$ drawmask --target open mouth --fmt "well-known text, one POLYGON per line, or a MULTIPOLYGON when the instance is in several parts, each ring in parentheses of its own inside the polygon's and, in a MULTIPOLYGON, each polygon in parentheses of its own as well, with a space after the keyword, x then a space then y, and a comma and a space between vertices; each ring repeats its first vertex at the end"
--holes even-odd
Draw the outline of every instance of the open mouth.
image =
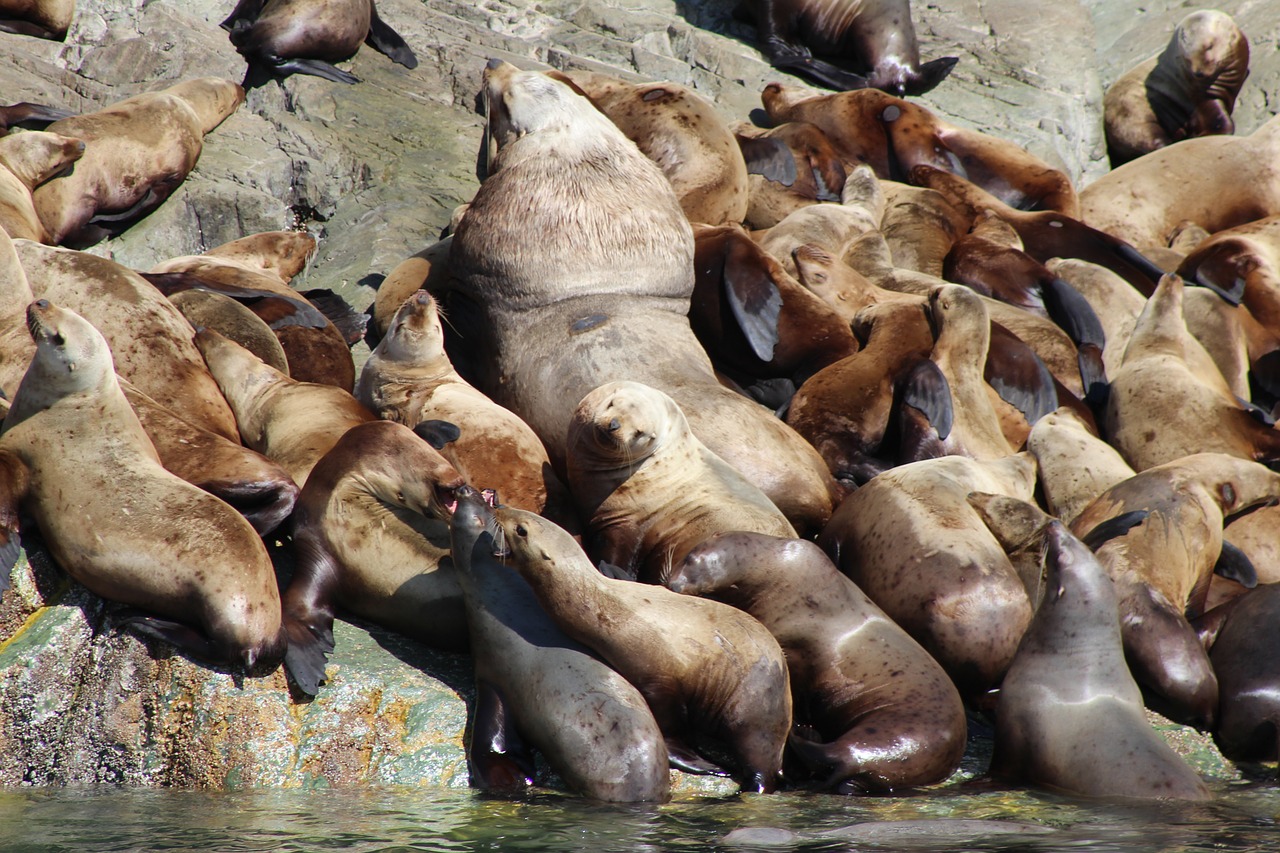
POLYGON ((458 507, 458 502, 457 487, 438 484, 435 487, 436 499, 450 517, 455 513, 458 507))

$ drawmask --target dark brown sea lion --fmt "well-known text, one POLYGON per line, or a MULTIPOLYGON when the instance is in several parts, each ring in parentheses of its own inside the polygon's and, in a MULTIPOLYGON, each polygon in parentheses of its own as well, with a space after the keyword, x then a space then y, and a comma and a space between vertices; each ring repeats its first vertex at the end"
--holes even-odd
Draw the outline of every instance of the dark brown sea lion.
POLYGON ((274 666, 284 654, 286 643, 274 570, 263 542, 247 521, 227 504, 166 471, 117 382, 107 341, 92 325, 74 313, 41 299, 28 306, 28 323, 36 348, 35 357, 16 393, 0 434, 0 452, 11 454, 25 466, 29 476, 23 507, 35 518, 57 564, 96 594, 146 611, 125 621, 134 629, 177 645, 192 656, 216 662, 274 666))
POLYGON ((1215 134, 1234 133, 1232 113, 1238 93, 1249 74, 1250 42, 1228 14, 1215 10, 1198 10, 1181 19, 1165 49, 1128 70, 1107 88, 1104 98, 1104 127, 1111 166, 1116 166, 1182 139, 1215 134))
POLYGON ((797 724, 814 728, 817 738, 793 736, 789 744, 809 767, 823 776, 823 786, 858 792, 884 792, 941 782, 956 770, 964 751, 966 727, 963 705, 953 684, 940 666, 810 542, 748 533, 717 534, 692 550, 663 582, 673 591, 715 599, 748 612, 768 628, 785 652, 797 724))
POLYGON ((756 24, 763 52, 774 67, 814 79, 823 84, 841 90, 871 87, 898 95, 920 95, 932 89, 948 75, 959 57, 942 57, 922 64, 908 0, 752 0, 744 6, 756 24), (816 57, 835 59, 837 66, 816 57))
POLYGON ((32 36, 58 41, 64 40, 73 18, 76 6, 75 0, 0 0, 0 31, 32 36))
POLYGON ((1020 644, 1000 690, 991 774, 999 778, 1029 783, 1077 795, 1140 798, 1210 799, 1204 782, 1155 732, 1143 713, 1142 696, 1124 660, 1118 626, 1116 599, 1109 577, 1088 549, 1056 520, 1047 528, 1046 593, 1020 644))
POLYGON ((28 239, 47 243, 48 234, 36 211, 32 196, 34 189, 59 173, 83 155, 85 147, 84 141, 42 131, 33 131, 3 136, 0 140, 0 226, 12 239, 28 239))
POLYGON ((738 765, 738 778, 745 790, 771 793, 778 786, 784 746, 793 720, 786 662, 780 646, 764 626, 741 610, 716 602, 677 594, 665 588, 602 576, 569 534, 535 514, 499 506, 494 512, 511 565, 530 584, 547 612, 566 633, 594 650, 642 692, 676 761, 691 753, 698 764, 692 740, 698 732, 727 742, 738 765))
POLYGON ((337 82, 350 83, 359 82, 355 76, 334 67, 331 63, 351 58, 363 41, 403 66, 411 69, 417 66, 416 56, 401 36, 379 17, 374 0, 241 0, 220 26, 230 32, 230 40, 250 64, 249 82, 257 66, 280 77, 295 73, 310 74, 337 82))
POLYGON ((209 77, 183 81, 160 91, 140 94, 93 112, 50 123, 47 131, 84 140, 87 149, 70 174, 57 177, 36 188, 33 195, 36 210, 49 234, 49 242, 82 249, 120 232, 158 206, 180 185, 200 157, 204 136, 215 128, 244 101, 244 90, 232 81, 209 77))
POLYGON ((467 650, 465 609, 453 564, 444 560, 450 551, 449 526, 457 489, 465 484, 461 474, 439 453, 405 426, 388 421, 374 421, 351 427, 317 463, 298 499, 291 526, 296 568, 282 598, 284 624, 290 640, 284 663, 301 690, 313 696, 325 677, 324 661, 333 644, 332 624, 339 608, 449 652, 467 650))
POLYGON ((1225 757, 1233 761, 1263 762, 1276 761, 1280 752, 1280 707, 1277 703, 1277 674, 1274 652, 1280 620, 1280 583, 1261 584, 1205 616, 1203 621, 1215 624, 1208 652, 1219 680, 1219 714, 1213 734, 1214 741, 1225 757))
POLYGON ((574 791, 597 800, 662 802, 669 798, 668 754, 661 731, 639 691, 584 646, 564 635, 543 609, 529 584, 511 567, 495 541, 498 528, 494 515, 475 490, 465 487, 457 492, 458 505, 451 524, 451 556, 464 597, 476 682, 467 755, 473 786, 505 790, 520 789, 532 784, 535 748, 574 791))

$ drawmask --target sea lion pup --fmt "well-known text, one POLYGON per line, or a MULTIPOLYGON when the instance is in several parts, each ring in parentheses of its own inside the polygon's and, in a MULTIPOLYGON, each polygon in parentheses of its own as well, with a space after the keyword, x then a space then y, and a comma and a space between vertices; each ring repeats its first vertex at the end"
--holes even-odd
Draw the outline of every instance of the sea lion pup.
POLYGON ((1080 218, 1089 225, 1137 246, 1167 245, 1169 236, 1187 219, 1213 233, 1280 212, 1280 116, 1272 118, 1248 136, 1209 136, 1191 139, 1154 151, 1109 172, 1085 187, 1080 194, 1080 218))
POLYGON ((1220 453, 1198 453, 1144 471, 1108 489, 1080 513, 1072 525, 1072 531, 1084 536, 1106 521, 1133 510, 1148 510, 1148 520, 1097 548, 1098 557, 1115 582, 1120 605, 1125 650, 1137 680, 1151 690, 1152 702, 1169 704, 1164 714, 1208 729, 1213 720, 1218 688, 1203 647, 1183 616, 1196 617, 1203 611, 1210 578, 1222 553, 1223 518, 1280 498, 1280 476, 1259 464, 1220 453))
POLYGON ((705 352, 691 331, 687 312, 694 281, 692 232, 667 181, 656 166, 602 114, 561 82, 494 60, 485 73, 491 139, 499 145, 492 169, 455 232, 450 252, 451 290, 437 296, 476 364, 452 360, 463 376, 535 429, 558 471, 565 468, 565 439, 574 404, 601 383, 624 377, 662 389, 680 404, 697 436, 770 495, 800 530, 816 529, 828 515, 838 491, 815 450, 764 408, 719 384, 705 352), (567 198, 582 200, 566 208, 567 198))
POLYGON ((260 535, 264 536, 274 530, 291 512, 298 494, 298 487, 283 468, 260 454, 226 438, 194 425, 149 397, 123 378, 118 378, 121 388, 155 448, 161 462, 168 471, 225 501, 243 515, 260 535))
POLYGON ((268 366, 250 352, 212 330, 205 329, 196 333, 195 342, 234 413, 240 436, 246 445, 282 466, 300 488, 304 488, 311 469, 351 427, 376 418, 349 393, 327 384, 299 382, 268 366))
POLYGON ((782 264, 789 274, 795 275, 796 271, 792 253, 799 245, 814 244, 834 253, 842 252, 844 246, 866 232, 878 229, 886 203, 877 178, 868 165, 860 164, 851 170, 843 187, 840 204, 822 203, 799 208, 758 238, 761 246, 782 264))
POLYGON ((811 91, 771 82, 762 92, 761 99, 772 122, 807 121, 822 129, 845 161, 869 163, 879 178, 919 184, 909 176, 914 166, 927 165, 963 176, 1012 207, 1024 210, 1050 210, 1077 217, 1079 200, 1068 176, 1014 143, 950 124, 919 105, 871 89, 814 96, 811 91))
POLYGON ((748 122, 738 122, 731 127, 745 162, 748 175, 748 207, 743 223, 749 229, 770 228, 796 209, 822 201, 839 201, 847 175, 846 166, 822 131, 807 122, 788 122, 769 129, 760 128, 748 122))
POLYGON ((1104 130, 1112 168, 1179 140, 1205 135, 1234 133, 1234 123, 1231 116, 1238 93, 1249 73, 1249 41, 1229 15, 1218 10, 1199 10, 1181 19, 1165 49, 1128 70, 1107 88, 1104 98, 1104 130))
POLYGON ((465 609, 453 564, 443 560, 450 552, 449 525, 457 491, 466 481, 440 453, 405 426, 387 421, 373 421, 350 428, 314 467, 298 499, 291 523, 296 568, 282 596, 284 626, 290 638, 285 667, 301 690, 313 696, 325 678, 324 663, 334 644, 332 628, 335 612, 340 608, 397 632, 449 651, 467 650, 465 609))
POLYGON ((161 204, 182 182, 198 161, 204 138, 244 101, 244 90, 232 81, 208 77, 183 81, 163 90, 137 95, 94 112, 57 121, 48 126, 48 131, 84 140, 87 149, 71 173, 51 179, 33 192, 34 205, 49 235, 49 242, 83 249, 120 232, 161 204))
POLYGON ((1113 378, 1105 415, 1107 436, 1123 457, 1138 471, 1197 452, 1221 452, 1244 459, 1268 461, 1280 458, 1280 432, 1256 420, 1232 392, 1211 358, 1187 330, 1182 313, 1183 283, 1179 277, 1165 276, 1147 304, 1132 333, 1122 365, 1113 378))
POLYGON ((32 131, 0 137, 0 228, 6 231, 11 238, 46 242, 49 236, 35 209, 32 194, 35 188, 58 174, 83 155, 86 146, 82 140, 43 131, 32 131))
POLYGON ((0 432, 0 452, 10 453, 26 466, 29 479, 23 506, 35 519, 56 562, 75 579, 100 596, 147 611, 124 622, 144 635, 157 637, 204 661, 273 667, 284 654, 285 645, 275 573, 262 540, 246 520, 228 505, 165 470, 118 384, 106 339, 83 318, 42 298, 28 306, 28 324, 37 350, 18 390, 0 432))
POLYGON ((769 793, 778 787, 784 746, 793 720, 786 660, 778 643, 764 626, 743 611, 717 602, 681 595, 662 587, 611 578, 601 575, 570 535, 554 524, 529 512, 498 506, 493 514, 502 535, 498 544, 509 553, 508 562, 529 583, 543 607, 565 633, 593 649, 642 693, 666 739, 667 748, 676 766, 706 770, 709 763, 697 753, 691 741, 699 733, 727 742, 739 765, 737 777, 744 790, 769 793))
POLYGON ((683 412, 670 396, 637 382, 619 381, 602 385, 581 399, 568 429, 568 481, 586 527, 585 545, 591 555, 645 581, 656 582, 663 572, 711 534, 729 530, 745 530, 794 538, 793 528, 767 496, 701 442, 691 431, 683 412))
POLYGON ((1040 487, 1050 513, 1067 525, 1071 525, 1083 509, 1109 488, 1133 476, 1135 472, 1116 450, 1096 435, 1079 416, 1069 409, 1060 408, 1040 419, 1033 427, 1027 441, 1027 448, 1036 458, 1040 487))
POLYGON ((1021 453, 986 463, 954 455, 907 464, 883 472, 843 501, 817 543, 868 596, 940 662, 967 701, 975 701, 1000 683, 1033 612, 1023 585, 1005 553, 966 498, 978 490, 1033 501, 1035 462, 1029 454, 1021 453))
POLYGON ((309 74, 333 81, 352 84, 359 80, 353 75, 330 64, 353 57, 362 41, 410 70, 417 66, 417 57, 402 37, 379 17, 374 0, 241 0, 220 26, 229 32, 232 43, 249 64, 245 85, 257 85, 261 71, 281 77, 294 73, 309 74))
POLYGON ((284 231, 255 234, 229 242, 200 255, 175 257, 155 265, 144 277, 168 296, 186 289, 210 290, 241 300, 269 325, 276 335, 289 363, 288 375, 299 381, 325 383, 350 391, 355 381, 355 369, 349 342, 332 318, 305 294, 296 290, 289 284, 314 254, 317 240, 308 233, 284 231))
POLYGON ((665 802, 669 797, 668 755, 662 734, 641 693, 588 649, 566 635, 547 614, 528 583, 508 564, 504 549, 495 542, 499 528, 493 512, 475 490, 465 486, 456 492, 457 502, 451 525, 451 557, 464 598, 476 683, 476 698, 471 710, 471 737, 466 750, 474 787, 518 790, 532 784, 535 748, 575 792, 596 799, 615 801, 665 802))
POLYGON ((57 41, 64 41, 75 11, 75 0, 0 0, 0 31, 37 37, 57 41))
POLYGON ((746 215, 748 199, 746 165, 734 136, 711 102, 684 85, 667 81, 633 84, 619 78, 590 71, 552 72, 546 74, 573 87, 601 111, 658 166, 669 179, 689 222, 711 225, 740 224, 746 215))
POLYGON ((1047 528, 1046 594, 1027 629, 1001 687, 996 713, 996 731, 991 773, 994 777, 1038 785, 1076 795, 1105 797, 1210 799, 1204 782, 1155 732, 1142 711, 1142 697, 1124 661, 1119 633, 1116 599, 1109 578, 1091 552, 1055 520, 1047 528))
POLYGON ((496 404, 464 380, 453 367, 444 348, 444 336, 435 300, 425 291, 419 291, 401 306, 386 334, 365 362, 354 396, 379 418, 395 421, 413 429, 424 421, 441 420, 457 425, 460 435, 442 448, 442 453, 474 488, 496 490, 505 504, 542 514, 549 509, 556 519, 572 519, 571 497, 552 469, 544 447, 530 428, 514 414, 496 404))
POLYGON ((940 666, 853 583, 812 542, 747 533, 716 534, 692 550, 663 583, 673 591, 717 600, 746 611, 768 628, 786 655, 797 725, 814 727, 819 741, 793 733, 789 745, 810 768, 823 775, 823 787, 849 792, 886 792, 942 782, 958 767, 965 749, 966 725, 963 705, 953 684, 940 666))
POLYGON ((872 87, 899 95, 923 95, 947 77, 959 57, 944 57, 921 63, 908 0, 750 0, 742 9, 755 23, 764 54, 774 67, 814 79, 820 83, 841 90, 872 87), (817 57, 829 57, 839 62, 838 66, 817 57))
POLYGON ((192 340, 192 327, 174 306, 136 273, 106 258, 79 251, 48 246, 25 240, 16 240, 13 244, 35 297, 47 299, 89 317, 111 346, 116 370, 152 398, 194 424, 231 440, 239 439, 234 416, 192 340))

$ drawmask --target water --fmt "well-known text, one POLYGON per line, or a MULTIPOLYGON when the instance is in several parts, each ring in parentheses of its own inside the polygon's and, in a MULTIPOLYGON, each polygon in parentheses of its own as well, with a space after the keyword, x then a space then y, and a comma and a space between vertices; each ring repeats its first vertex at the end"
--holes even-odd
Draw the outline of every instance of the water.
POLYGON ((406 851, 626 851, 761 850, 724 841, 726 834, 743 827, 774 827, 794 834, 790 841, 769 849, 816 851, 871 850, 1026 851, 1204 851, 1280 849, 1280 790, 1269 783, 1214 783, 1215 801, 1206 804, 1085 802, 1043 794, 960 785, 908 797, 860 798, 795 793, 714 798, 684 796, 664 806, 633 807, 597 804, 549 791, 516 800, 496 799, 473 791, 407 788, 321 789, 257 789, 225 792, 103 788, 73 789, 11 789, 0 791, 0 852, 68 851, 341 851, 364 853, 406 851), (977 834, 962 820, 1017 822, 1014 834, 977 834), (905 825, 912 833, 888 837, 869 821, 931 821, 905 825), (856 824, 860 838, 821 834, 856 824))

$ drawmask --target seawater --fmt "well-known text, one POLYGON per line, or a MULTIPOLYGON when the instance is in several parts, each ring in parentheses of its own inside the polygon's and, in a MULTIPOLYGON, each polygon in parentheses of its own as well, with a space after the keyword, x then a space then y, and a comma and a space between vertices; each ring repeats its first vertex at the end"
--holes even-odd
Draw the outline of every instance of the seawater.
POLYGON ((660 806, 614 806, 590 802, 557 792, 540 792, 516 799, 495 798, 476 791, 420 788, 185 790, 98 788, 36 788, 0 790, 0 849, 3 853, 66 851, 352 851, 358 853, 405 851, 613 851, 782 850, 1077 851, 1215 851, 1280 849, 1280 789, 1272 781, 1213 783, 1215 799, 1207 803, 1088 801, 1022 790, 1013 791, 976 784, 953 786, 903 797, 851 797, 791 792, 779 795, 685 796, 660 806), (741 846, 725 836, 742 828, 772 828, 783 832, 757 833, 753 845, 741 846), (1002 821, 1015 832, 985 833, 967 821, 1002 821), (906 833, 884 834, 884 821, 912 821, 906 833))

